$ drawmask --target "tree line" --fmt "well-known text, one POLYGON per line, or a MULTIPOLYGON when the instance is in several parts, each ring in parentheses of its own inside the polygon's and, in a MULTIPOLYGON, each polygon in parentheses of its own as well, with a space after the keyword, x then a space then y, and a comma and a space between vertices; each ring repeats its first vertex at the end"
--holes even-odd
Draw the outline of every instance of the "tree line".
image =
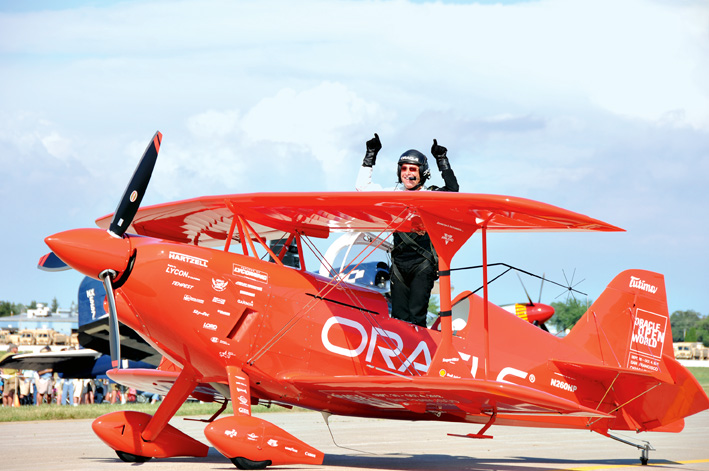
MULTIPOLYGON (((38 304, 36 301, 32 300, 29 304, 17 303, 13 303, 9 301, 0 301, 0 317, 4 317, 18 315, 30 309, 36 309, 38 304)), ((40 303, 49 306, 51 312, 56 312, 60 307, 56 297, 54 297, 51 303, 40 303)))
MULTIPOLYGON (((671 314, 670 319, 673 339, 673 342, 702 342, 705 346, 709 346, 709 316, 702 316, 699 312, 692 310, 686 310, 684 311, 676 311, 671 314)), ((570 297, 565 303, 554 302, 550 304, 555 310, 555 314, 548 322, 554 326, 560 331, 570 329, 580 319, 592 302, 587 303, 570 297)))

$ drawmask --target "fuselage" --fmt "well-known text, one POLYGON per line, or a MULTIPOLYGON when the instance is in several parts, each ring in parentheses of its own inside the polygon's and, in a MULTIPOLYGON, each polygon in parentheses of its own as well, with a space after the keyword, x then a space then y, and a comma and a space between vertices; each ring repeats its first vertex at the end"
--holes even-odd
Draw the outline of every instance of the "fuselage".
MULTIPOLYGON (((394 418, 481 421, 475 414, 425 414, 395 406, 398 397, 380 396, 380 401, 373 403, 371 397, 324 390, 299 383, 298 378, 358 376, 425 376, 441 342, 441 332, 415 326, 389 317, 386 300, 380 293, 296 269, 241 255, 207 248, 171 243, 144 237, 131 237, 131 243, 136 252, 135 264, 125 283, 118 291, 119 317, 177 365, 191 364, 202 377, 203 382, 226 383, 225 366, 237 365, 251 378, 253 395, 259 398, 346 415, 390 416, 394 418)), ((488 303, 489 335, 485 335, 481 320, 483 300, 471 296, 468 326, 452 339, 459 357, 448 360, 461 377, 497 380, 540 390, 575 401, 580 400, 578 386, 546 361, 551 358, 574 358, 578 361, 594 362, 590 356, 494 305, 488 303)), ((587 385, 585 392, 601 398, 602 393, 587 385)))

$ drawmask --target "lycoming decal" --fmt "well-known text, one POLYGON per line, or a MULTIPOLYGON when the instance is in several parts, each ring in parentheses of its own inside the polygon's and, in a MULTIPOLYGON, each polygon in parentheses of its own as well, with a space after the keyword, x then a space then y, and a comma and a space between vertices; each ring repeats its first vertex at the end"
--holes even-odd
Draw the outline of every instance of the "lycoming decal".
POLYGON ((190 255, 169 251, 169 258, 171 259, 204 267, 207 268, 207 260, 196 257, 190 255))
POLYGON ((268 283, 268 273, 261 271, 248 267, 236 264, 233 264, 233 270, 232 274, 244 276, 251 279, 264 283, 268 283))
POLYGON ((658 291, 658 287, 649 284, 637 277, 631 275, 630 280, 629 287, 633 288, 637 288, 644 291, 654 294, 658 291))

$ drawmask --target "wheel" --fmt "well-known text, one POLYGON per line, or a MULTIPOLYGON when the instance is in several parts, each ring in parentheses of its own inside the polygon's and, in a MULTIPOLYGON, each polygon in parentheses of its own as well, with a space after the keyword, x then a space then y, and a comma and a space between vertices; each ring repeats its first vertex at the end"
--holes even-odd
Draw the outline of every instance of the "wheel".
POLYGON ((136 455, 129 453, 116 450, 117 455, 122 461, 132 463, 141 463, 149 461, 153 457, 147 457, 136 455))
POLYGON ((239 469, 246 470, 255 470, 264 469, 268 466, 272 464, 271 460, 258 461, 254 461, 247 459, 243 457, 236 457, 231 459, 232 463, 239 469))
POLYGON ((646 457, 640 457, 641 465, 646 466, 648 463, 649 459, 646 457))

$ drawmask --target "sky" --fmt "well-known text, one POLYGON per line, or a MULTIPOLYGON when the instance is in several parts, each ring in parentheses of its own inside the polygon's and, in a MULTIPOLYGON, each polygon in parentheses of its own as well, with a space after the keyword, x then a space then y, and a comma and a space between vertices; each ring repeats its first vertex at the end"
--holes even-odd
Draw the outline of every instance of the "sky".
MULTIPOLYGON (((46 273, 36 269, 38 259, 47 252, 44 237, 75 227, 94 227, 94 220, 113 211, 144 149, 157 129, 164 134, 160 155, 143 206, 205 195, 283 191, 352 191, 367 141, 377 132, 383 144, 373 177, 382 186, 394 186, 397 156, 411 147, 429 154, 433 138, 445 147, 463 192, 513 195, 538 200, 593 217, 626 229, 620 233, 499 234, 489 237, 489 263, 503 262, 560 282, 570 281, 593 300, 619 272, 633 267, 664 273, 670 312, 690 309, 708 315, 709 167, 709 3, 689 0, 550 0, 509 2, 304 0, 300 1, 0 1, 0 214, 3 269, 0 273, 0 300, 21 303, 58 301, 63 308, 75 301, 81 276, 74 272, 46 273)), ((517 277, 507 276, 490 293, 498 304, 525 300, 517 277)), ((453 276, 454 291, 477 288, 477 276, 462 271, 453 276)), ((565 301, 568 290, 545 283, 541 302, 565 301)), ((476 244, 453 260, 454 268, 481 262, 476 244)), ((539 296, 539 279, 524 281, 535 302, 539 296)), ((443 185, 436 170, 430 183, 443 185)))

